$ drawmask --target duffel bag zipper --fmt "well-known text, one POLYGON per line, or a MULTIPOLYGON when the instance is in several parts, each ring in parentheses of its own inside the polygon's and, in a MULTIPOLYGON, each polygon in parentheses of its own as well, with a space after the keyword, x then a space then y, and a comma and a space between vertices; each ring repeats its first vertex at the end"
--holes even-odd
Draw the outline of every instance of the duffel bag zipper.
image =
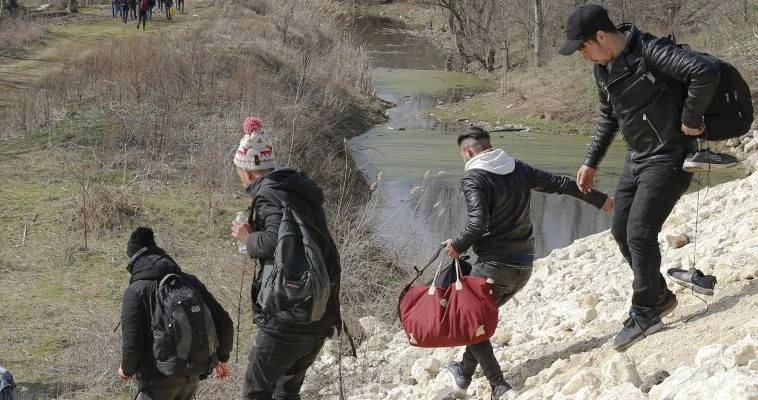
POLYGON ((661 136, 659 132, 655 127, 650 119, 648 118, 646 113, 643 113, 643 120, 646 121, 651 128, 654 132, 660 143, 660 144, 664 144, 661 136))

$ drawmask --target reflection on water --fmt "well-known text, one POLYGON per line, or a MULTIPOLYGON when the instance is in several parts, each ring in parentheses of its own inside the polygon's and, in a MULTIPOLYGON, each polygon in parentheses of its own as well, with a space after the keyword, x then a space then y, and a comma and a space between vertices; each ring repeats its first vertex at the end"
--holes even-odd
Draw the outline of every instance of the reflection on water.
MULTIPOLYGON (((465 223, 466 207, 458 185, 463 172, 463 163, 457 152, 456 136, 459 125, 421 118, 420 113, 435 106, 456 101, 465 96, 492 89, 491 84, 465 74, 441 71, 442 57, 421 39, 397 31, 398 25, 385 18, 358 18, 360 37, 369 50, 380 97, 397 105, 388 111, 389 122, 351 140, 354 157, 370 180, 374 180, 382 172, 380 191, 384 196, 376 232, 385 245, 407 261, 418 262, 443 240, 454 237, 465 223)), ((591 206, 571 197, 532 192, 531 212, 538 257, 546 255, 553 249, 566 246, 576 239, 607 229, 610 221, 608 216, 591 206)), ((493 145, 504 149, 513 156, 535 167, 572 178, 583 161, 590 137, 528 133, 493 133, 493 145)), ((611 194, 618 180, 626 153, 622 140, 617 140, 610 149, 598 173, 596 187, 611 194)), ((724 173, 711 173, 710 182, 714 184, 743 175, 738 169, 724 173)), ((691 190, 698 186, 693 182, 691 190)))

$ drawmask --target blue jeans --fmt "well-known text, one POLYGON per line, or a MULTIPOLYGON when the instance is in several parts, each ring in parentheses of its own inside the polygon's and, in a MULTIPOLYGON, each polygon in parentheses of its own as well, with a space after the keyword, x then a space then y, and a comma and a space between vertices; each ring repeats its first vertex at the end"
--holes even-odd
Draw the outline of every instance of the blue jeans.
POLYGON ((121 14, 121 5, 118 3, 112 3, 112 15, 114 19, 116 16, 121 14))

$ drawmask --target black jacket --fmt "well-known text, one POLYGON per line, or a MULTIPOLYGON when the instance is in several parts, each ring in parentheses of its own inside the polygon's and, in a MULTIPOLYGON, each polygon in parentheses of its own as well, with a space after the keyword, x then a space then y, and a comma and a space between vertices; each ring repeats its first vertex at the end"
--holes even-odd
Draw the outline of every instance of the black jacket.
POLYGON ((123 342, 121 367, 126 375, 135 375, 142 388, 169 382, 176 379, 161 374, 156 368, 152 352, 151 303, 158 283, 166 274, 173 273, 178 274, 200 292, 212 315, 219 341, 217 356, 220 362, 228 361, 233 344, 233 322, 228 314, 207 289, 194 275, 183 273, 180 268, 164 251, 157 247, 152 247, 131 263, 131 273, 130 284, 124 293, 121 316, 122 336, 123 342))
POLYGON ((579 191, 575 182, 565 177, 558 176, 532 167, 518 160, 513 160, 510 167, 502 173, 494 173, 484 169, 470 169, 464 173, 461 184, 467 207, 468 217, 464 230, 453 240, 453 246, 461 253, 472 247, 481 261, 502 262, 515 255, 534 254, 535 244, 530 216, 530 206, 531 190, 536 190, 540 192, 566 194, 589 203, 598 208, 602 208, 607 198, 606 194, 594 190, 586 195, 579 191))
POLYGON ((703 114, 710 103, 719 82, 720 71, 718 65, 703 55, 677 47, 673 42, 667 39, 658 39, 630 25, 623 25, 619 28, 627 35, 627 43, 623 52, 613 61, 610 74, 605 66, 595 65, 594 70, 600 101, 600 113, 596 130, 584 164, 597 169, 620 126, 633 162, 642 163, 647 161, 681 163, 686 155, 696 148, 696 139, 682 134, 681 125, 697 128, 703 125, 703 114))
POLYGON ((263 314, 255 303, 260 282, 254 282, 251 294, 256 315, 254 320, 259 327, 268 333, 289 334, 297 334, 332 335, 334 327, 338 327, 341 322, 339 299, 341 272, 339 253, 328 229, 326 218, 322 207, 324 199, 321 189, 305 175, 292 169, 279 169, 258 179, 249 186, 248 193, 253 199, 251 224, 256 230, 248 236, 247 247, 250 258, 258 258, 263 268, 268 268, 273 262, 278 240, 278 232, 282 217, 282 206, 280 200, 285 200, 302 215, 311 217, 321 236, 320 245, 325 257, 332 286, 331 294, 325 316, 321 320, 308 325, 283 323, 263 314))

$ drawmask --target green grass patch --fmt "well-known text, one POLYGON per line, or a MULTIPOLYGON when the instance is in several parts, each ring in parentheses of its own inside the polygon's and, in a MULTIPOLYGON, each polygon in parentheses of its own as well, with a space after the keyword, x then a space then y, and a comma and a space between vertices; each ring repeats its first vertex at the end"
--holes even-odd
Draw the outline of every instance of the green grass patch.
POLYGON ((507 111, 500 100, 496 98, 494 94, 489 94, 465 99, 457 103, 438 106, 423 113, 429 118, 434 118, 448 122, 454 122, 465 119, 471 122, 486 122, 492 126, 503 125, 523 125, 537 131, 552 133, 585 134, 591 133, 591 126, 579 123, 560 121, 528 116, 507 111))

